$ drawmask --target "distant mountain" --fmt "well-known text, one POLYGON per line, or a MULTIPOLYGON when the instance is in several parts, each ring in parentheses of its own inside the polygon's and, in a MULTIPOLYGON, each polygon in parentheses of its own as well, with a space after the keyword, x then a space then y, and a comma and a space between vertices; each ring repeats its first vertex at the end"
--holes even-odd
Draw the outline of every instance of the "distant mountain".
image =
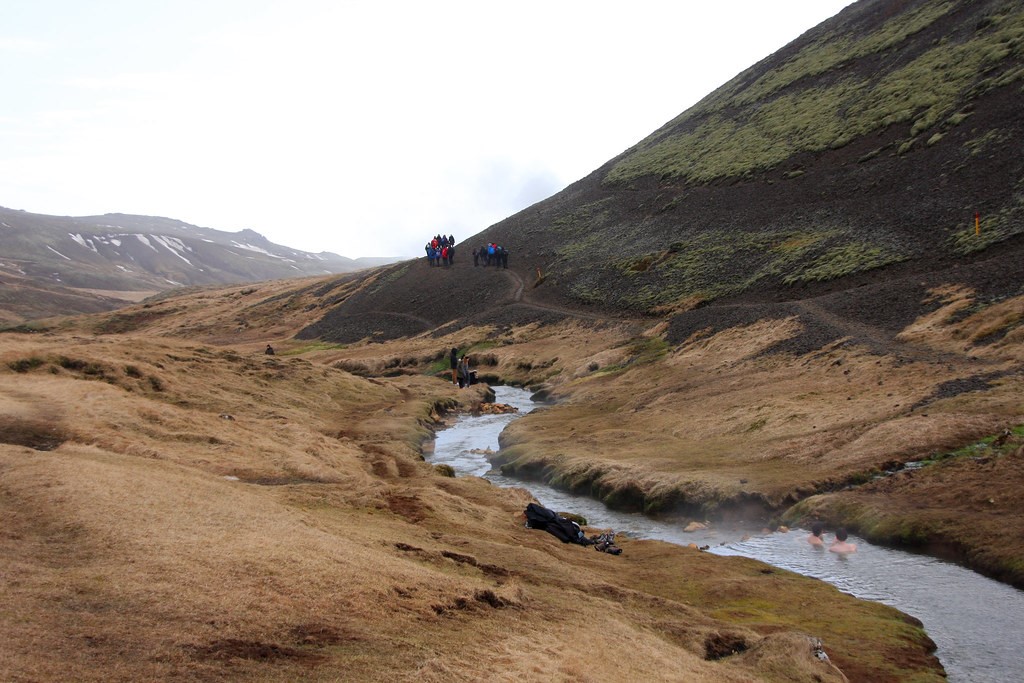
POLYGON ((108 310, 131 300, 174 287, 225 284, 349 272, 393 262, 398 259, 384 258, 351 259, 328 252, 310 253, 275 244, 250 229, 234 233, 199 227, 169 218, 116 214, 87 217, 65 217, 42 215, 0 207, 0 320, 8 321, 52 315, 108 310))

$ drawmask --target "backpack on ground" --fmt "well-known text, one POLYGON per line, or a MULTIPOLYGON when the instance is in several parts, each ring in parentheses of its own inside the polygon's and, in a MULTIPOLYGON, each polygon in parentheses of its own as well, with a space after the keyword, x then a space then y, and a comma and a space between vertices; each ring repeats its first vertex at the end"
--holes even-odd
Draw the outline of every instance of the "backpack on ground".
POLYGON ((526 527, 534 529, 543 530, 553 535, 564 543, 575 543, 588 546, 589 541, 578 524, 560 516, 551 510, 535 503, 529 503, 524 512, 527 520, 526 527))

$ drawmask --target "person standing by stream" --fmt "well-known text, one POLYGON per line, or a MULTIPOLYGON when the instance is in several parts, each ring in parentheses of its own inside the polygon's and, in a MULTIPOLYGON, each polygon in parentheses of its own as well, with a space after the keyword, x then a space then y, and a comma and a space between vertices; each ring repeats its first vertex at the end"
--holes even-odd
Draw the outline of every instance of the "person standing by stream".
POLYGON ((456 347, 452 347, 450 353, 450 364, 452 379, 452 383, 458 384, 457 372, 458 370, 458 352, 456 347))
POLYGON ((460 360, 458 366, 458 383, 461 389, 470 386, 472 378, 470 369, 468 356, 464 355, 460 360))

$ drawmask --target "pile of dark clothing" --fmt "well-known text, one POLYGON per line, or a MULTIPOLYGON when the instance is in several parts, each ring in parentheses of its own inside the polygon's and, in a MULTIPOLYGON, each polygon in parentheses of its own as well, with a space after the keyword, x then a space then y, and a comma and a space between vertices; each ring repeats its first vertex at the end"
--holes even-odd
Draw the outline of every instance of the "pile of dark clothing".
POLYGON ((615 533, 610 531, 602 534, 589 537, 585 535, 580 525, 575 522, 560 516, 553 511, 535 503, 529 503, 525 510, 527 528, 536 529, 546 531, 565 543, 574 543, 585 546, 593 545, 598 551, 616 555, 622 553, 621 548, 614 545, 615 533))

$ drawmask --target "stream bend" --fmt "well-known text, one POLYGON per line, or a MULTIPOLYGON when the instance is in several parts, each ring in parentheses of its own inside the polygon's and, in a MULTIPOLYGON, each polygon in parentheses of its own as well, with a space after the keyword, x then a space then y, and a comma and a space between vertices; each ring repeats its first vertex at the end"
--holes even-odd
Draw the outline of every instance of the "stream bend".
POLYGON ((509 478, 492 469, 485 453, 498 451, 498 436, 508 423, 536 408, 528 391, 513 387, 495 386, 496 402, 518 407, 517 413, 460 417, 453 426, 438 433, 430 462, 449 464, 459 476, 482 476, 500 486, 527 488, 543 506, 560 511, 569 511, 586 517, 592 527, 609 529, 638 538, 660 540, 681 545, 710 545, 710 552, 725 556, 735 555, 753 558, 790 571, 823 580, 856 597, 888 604, 919 619, 937 646, 936 653, 951 682, 1008 683, 1024 679, 1024 592, 943 560, 878 546, 851 535, 850 540, 858 544, 858 553, 848 556, 833 554, 805 543, 806 530, 767 534, 744 539, 741 530, 710 529, 686 534, 681 524, 653 519, 642 515, 611 510, 595 499, 571 495, 540 483, 509 478))

